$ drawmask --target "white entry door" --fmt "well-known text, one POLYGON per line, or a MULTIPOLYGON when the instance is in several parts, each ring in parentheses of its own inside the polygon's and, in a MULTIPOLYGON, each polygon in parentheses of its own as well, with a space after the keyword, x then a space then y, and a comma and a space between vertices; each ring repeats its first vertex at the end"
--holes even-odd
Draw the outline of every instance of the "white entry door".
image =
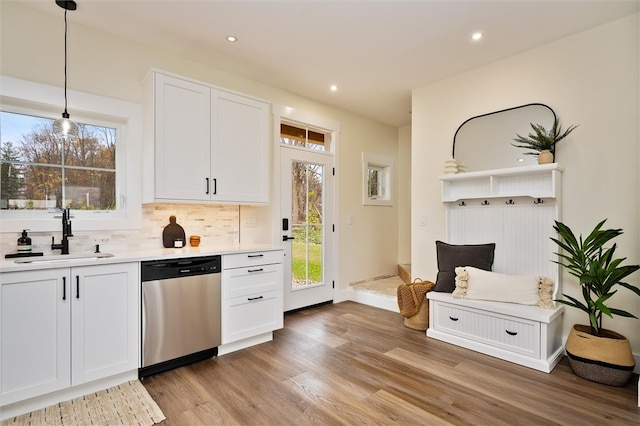
POLYGON ((333 157, 330 153, 317 152, 285 146, 281 146, 281 239, 285 255, 284 312, 333 300, 333 258, 332 253, 334 233, 333 226, 333 157))

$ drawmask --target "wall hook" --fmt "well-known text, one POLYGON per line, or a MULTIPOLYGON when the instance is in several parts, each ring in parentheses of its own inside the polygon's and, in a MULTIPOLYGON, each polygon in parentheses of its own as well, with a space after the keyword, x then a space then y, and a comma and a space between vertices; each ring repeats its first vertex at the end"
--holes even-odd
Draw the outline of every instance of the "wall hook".
POLYGON ((481 205, 486 206, 490 204, 488 200, 484 200, 481 204, 481 205))
POLYGON ((536 198, 538 199, 534 200, 534 204, 541 204, 545 201, 540 198, 536 198))
POLYGON ((457 204, 460 206, 465 206, 467 205, 465 201, 461 201, 461 202, 457 204))
POLYGON ((513 205, 516 203, 511 199, 509 199, 509 200, 505 202, 505 204, 509 205, 513 205))

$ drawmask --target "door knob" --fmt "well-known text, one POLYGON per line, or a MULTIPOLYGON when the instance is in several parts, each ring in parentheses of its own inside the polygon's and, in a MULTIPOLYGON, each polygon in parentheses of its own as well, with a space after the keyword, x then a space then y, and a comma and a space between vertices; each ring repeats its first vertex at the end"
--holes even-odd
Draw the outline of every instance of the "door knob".
POLYGON ((291 237, 284 235, 283 234, 282 241, 286 241, 295 239, 295 237, 291 237))

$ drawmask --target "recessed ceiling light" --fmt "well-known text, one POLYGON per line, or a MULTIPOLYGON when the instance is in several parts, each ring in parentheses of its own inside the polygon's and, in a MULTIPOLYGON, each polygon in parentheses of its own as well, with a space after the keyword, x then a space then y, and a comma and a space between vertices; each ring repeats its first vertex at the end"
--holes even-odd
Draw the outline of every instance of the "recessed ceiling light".
POLYGON ((336 92, 338 89, 337 85, 332 85, 331 84, 330 89, 332 92, 336 92))
POLYGON ((228 35, 226 38, 227 41, 230 42, 235 42, 237 41, 237 37, 236 37, 232 35, 228 35))
POLYGON ((474 32, 471 37, 473 41, 477 41, 481 39, 483 36, 484 35, 480 32, 474 32))

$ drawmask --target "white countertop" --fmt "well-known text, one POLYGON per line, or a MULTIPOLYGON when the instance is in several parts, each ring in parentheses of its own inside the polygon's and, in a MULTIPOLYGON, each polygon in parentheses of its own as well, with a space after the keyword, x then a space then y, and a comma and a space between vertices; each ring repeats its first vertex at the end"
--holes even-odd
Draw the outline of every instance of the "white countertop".
POLYGON ((107 251, 114 256, 101 258, 92 257, 88 258, 78 258, 73 255, 91 254, 71 252, 68 258, 63 255, 56 254, 49 256, 44 256, 48 261, 42 261, 42 257, 0 259, 0 273, 71 267, 144 261, 162 259, 232 254, 236 253, 281 250, 280 246, 261 244, 233 244, 235 245, 209 247, 205 246, 198 247, 170 248, 146 249, 146 250, 118 252, 107 251), (15 260, 31 260, 33 261, 28 263, 16 263, 15 260), (57 258, 50 261, 53 257, 57 258))

